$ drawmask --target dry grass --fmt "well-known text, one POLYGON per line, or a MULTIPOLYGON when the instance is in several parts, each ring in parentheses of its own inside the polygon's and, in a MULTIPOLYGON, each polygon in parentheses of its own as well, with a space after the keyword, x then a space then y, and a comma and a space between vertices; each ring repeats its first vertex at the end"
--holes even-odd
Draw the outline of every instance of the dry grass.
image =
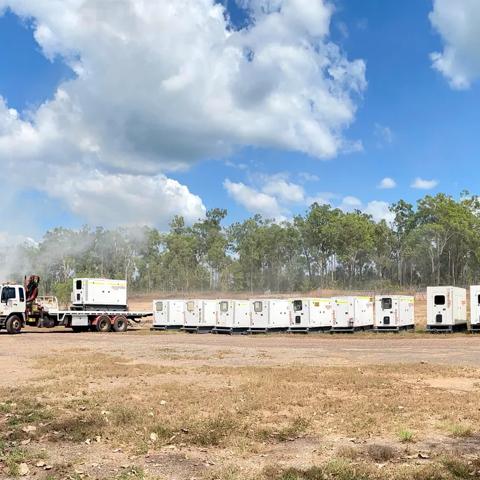
POLYGON ((448 425, 448 430, 453 438, 464 438, 469 437, 473 435, 473 431, 471 426, 469 425, 462 424, 458 423, 455 423, 448 425))
MULTIPOLYGON (((35 459, 33 446, 48 445, 50 449, 60 451, 65 447, 82 450, 82 446, 96 444, 106 452, 121 448, 129 458, 173 449, 203 452, 218 459, 219 467, 201 475, 214 480, 257 479, 261 480, 374 479, 437 479, 478 478, 476 459, 462 457, 462 443, 473 436, 471 426, 480 423, 480 392, 475 389, 452 394, 448 389, 428 386, 433 372, 429 365, 409 365, 317 368, 308 366, 234 367, 189 366, 165 368, 155 364, 130 362, 119 356, 78 351, 52 355, 38 360, 39 378, 26 386, 0 391, 0 423, 2 446, 0 464, 9 475, 18 474, 18 465, 35 459), (415 451, 409 452, 414 430, 416 444, 433 439, 451 438, 460 454, 454 459, 445 458, 445 449, 430 450, 424 465, 417 465, 415 451), (302 468, 290 463, 305 452, 307 448, 316 464, 302 468), (262 469, 276 454, 283 465, 262 469), (229 465, 232 456, 238 458, 237 464, 229 465), (355 445, 348 444, 347 438, 356 441, 355 445), (252 466, 247 458, 257 459, 252 466)), ((478 371, 470 368, 439 367, 434 374, 443 378, 478 378, 478 371)), ((129 467, 101 478, 156 478, 139 467, 129 467)), ((56 466, 56 478, 66 478, 76 467, 68 462, 56 466)))

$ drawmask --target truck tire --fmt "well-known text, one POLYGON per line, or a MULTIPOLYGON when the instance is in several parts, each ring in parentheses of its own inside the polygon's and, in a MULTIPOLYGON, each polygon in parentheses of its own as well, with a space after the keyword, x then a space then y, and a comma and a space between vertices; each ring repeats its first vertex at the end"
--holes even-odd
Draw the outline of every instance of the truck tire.
POLYGON ((112 326, 111 323, 110 317, 107 315, 101 315, 97 317, 96 322, 96 330, 99 332, 104 332, 102 333, 108 332, 110 331, 112 326))
POLYGON ((15 315, 13 315, 7 319, 6 324, 6 329, 9 334, 19 334, 21 331, 22 326, 22 322, 21 318, 15 315))
POLYGON ((116 332, 124 332, 127 330, 128 326, 128 319, 123 315, 117 315, 114 319, 113 326, 113 330, 116 332))

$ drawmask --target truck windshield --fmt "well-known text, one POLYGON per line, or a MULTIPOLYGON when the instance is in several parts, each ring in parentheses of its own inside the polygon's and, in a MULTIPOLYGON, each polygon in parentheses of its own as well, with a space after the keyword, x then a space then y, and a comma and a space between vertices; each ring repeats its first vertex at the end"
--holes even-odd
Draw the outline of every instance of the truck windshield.
POLYGON ((15 294, 15 288, 13 287, 3 287, 1 295, 1 302, 3 303, 7 303, 9 299, 15 299, 16 295, 15 294))

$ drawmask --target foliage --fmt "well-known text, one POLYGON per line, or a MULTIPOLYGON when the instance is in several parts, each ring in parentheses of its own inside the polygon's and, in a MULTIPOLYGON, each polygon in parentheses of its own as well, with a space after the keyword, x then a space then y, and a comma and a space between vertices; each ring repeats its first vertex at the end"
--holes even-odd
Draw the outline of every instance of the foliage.
POLYGON ((197 290, 278 291, 306 290, 316 288, 420 287, 438 284, 468 284, 476 281, 480 273, 480 200, 466 191, 458 201, 446 195, 427 196, 419 200, 416 207, 402 200, 390 206, 394 221, 390 225, 385 221, 375 222, 372 217, 359 211, 349 212, 314 203, 304 215, 298 215, 289 221, 276 222, 257 215, 225 227, 227 212, 222 209, 211 209, 202 220, 188 226, 181 216, 173 217, 168 231, 162 233, 154 228, 120 228, 113 230, 84 227, 79 230, 56 228, 46 233, 39 244, 30 243, 0 254, 0 275, 9 280, 21 280, 25 274, 38 273, 42 278, 42 287, 45 293, 54 293, 66 300, 73 276, 126 278, 134 290, 143 291, 186 292, 197 290))

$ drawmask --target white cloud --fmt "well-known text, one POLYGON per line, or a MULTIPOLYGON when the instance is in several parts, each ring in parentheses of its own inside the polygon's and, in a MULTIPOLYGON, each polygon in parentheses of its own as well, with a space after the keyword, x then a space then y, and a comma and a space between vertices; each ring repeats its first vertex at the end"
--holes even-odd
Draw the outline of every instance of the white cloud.
POLYGON ((305 192, 302 186, 288 181, 280 176, 270 176, 265 179, 266 181, 262 188, 263 192, 278 199, 282 203, 287 204, 292 203, 303 203, 305 200, 305 192))
POLYGON ((385 220, 389 223, 393 222, 395 216, 389 209, 389 203, 382 201, 370 201, 364 210, 364 212, 372 216, 374 220, 378 222, 378 221, 385 220))
POLYGON ((139 221, 161 224, 168 220, 163 216, 181 212, 184 206, 192 216, 203 214, 204 205, 184 187, 164 176, 167 170, 187 168, 200 159, 224 157, 237 148, 250 146, 297 150, 319 158, 333 157, 339 152, 357 148, 357 144, 344 138, 341 132, 353 122, 356 110, 356 98, 366 87, 364 61, 348 61, 342 51, 327 39, 332 9, 325 0, 248 0, 247 4, 252 10, 252 23, 246 28, 234 31, 224 18, 224 7, 211 0, 165 0, 158 2, 143 0, 119 0, 115 2, 64 0, 41 2, 34 0, 0 0, 0 12, 9 6, 15 14, 32 20, 35 38, 47 58, 62 57, 76 73, 77 77, 60 85, 54 97, 35 110, 20 115, 0 101, 0 169, 21 187, 26 183, 16 172, 18 164, 35 179, 34 186, 57 198, 76 213, 80 211, 92 221, 131 222, 134 218, 134 208, 127 208, 128 218, 109 200, 97 209, 90 184, 99 185, 99 178, 118 189, 110 194, 123 206, 136 205, 146 213, 136 212, 139 221), (69 187, 51 188, 47 186, 53 178, 69 187), (76 177, 70 177, 72 165, 78 170, 76 177))
POLYGON ((248 185, 242 182, 233 182, 228 179, 224 180, 224 187, 233 199, 251 213, 259 213, 270 218, 285 218, 284 215, 291 213, 290 208, 294 205, 305 205, 307 201, 305 192, 302 186, 290 181, 287 173, 280 173, 271 175, 257 174, 250 174, 250 182, 256 186, 248 185))
POLYGON ((288 181, 286 174, 277 174, 275 175, 259 175, 252 177, 260 179, 262 183, 256 187, 240 182, 236 182, 226 179, 223 184, 230 197, 249 212, 253 214, 261 214, 268 218, 276 219, 277 221, 284 220, 292 215, 291 207, 295 204, 300 204, 308 208, 314 203, 321 205, 329 204, 346 212, 351 212, 355 210, 359 210, 372 216, 375 221, 385 220, 390 223, 395 217, 389 210, 389 204, 383 201, 375 200, 365 205, 359 198, 349 195, 342 198, 339 203, 334 200, 338 200, 338 195, 330 192, 324 192, 308 197, 302 187, 288 181))
POLYGON ((298 176, 301 181, 308 182, 317 182, 321 179, 320 178, 318 175, 310 173, 311 172, 300 172, 298 175, 298 176))
POLYGON ((411 188, 426 190, 429 190, 434 188, 438 185, 438 181, 434 179, 428 180, 418 177, 416 178, 415 178, 411 185, 411 188))
POLYGON ((345 196, 342 200, 338 208, 342 209, 346 212, 350 212, 356 210, 361 211, 372 216, 375 221, 385 220, 389 222, 393 221, 394 217, 389 210, 389 205, 386 201, 375 200, 371 201, 364 205, 362 201, 356 197, 352 196, 345 196))
POLYGON ((396 187, 396 183, 394 179, 390 177, 386 177, 382 179, 378 185, 378 188, 383 189, 392 189, 396 187))
POLYGON ((472 82, 480 77, 480 2, 476 0, 434 0, 433 10, 429 16, 432 26, 439 32, 444 42, 444 48, 442 52, 435 52, 430 55, 434 68, 443 74, 448 80, 452 88, 459 89, 468 89, 472 82))
POLYGON ((224 180, 224 187, 233 200, 242 206, 251 213, 256 214, 261 214, 269 218, 276 218, 283 215, 284 211, 280 206, 276 198, 275 197, 259 191, 240 182, 233 182, 228 179, 224 180))
POLYGON ((192 223, 205 215, 205 208, 200 197, 192 194, 187 187, 172 179, 160 174, 155 176, 148 176, 121 174, 105 174, 98 171, 94 171, 83 176, 81 183, 75 180, 78 176, 63 177, 64 171, 59 179, 53 178, 54 184, 58 187, 50 194, 64 201, 73 213, 91 223, 109 227, 118 224, 120 216, 122 225, 157 225, 162 228, 166 228, 169 220, 176 214, 181 214, 188 223, 192 223), (112 217, 112 211, 117 213, 112 217))
POLYGON ((309 206, 313 204, 313 203, 317 203, 320 205, 332 204, 333 200, 337 197, 337 195, 331 192, 320 192, 315 195, 306 198, 306 205, 309 206))
POLYGON ((393 142, 394 136, 392 131, 390 127, 376 123, 374 126, 374 133, 377 138, 379 142, 378 146, 382 146, 386 144, 390 144, 393 142))
POLYGON ((341 204, 339 206, 342 210, 349 211, 361 208, 362 204, 361 200, 356 197, 352 196, 345 196, 342 200, 341 204))

